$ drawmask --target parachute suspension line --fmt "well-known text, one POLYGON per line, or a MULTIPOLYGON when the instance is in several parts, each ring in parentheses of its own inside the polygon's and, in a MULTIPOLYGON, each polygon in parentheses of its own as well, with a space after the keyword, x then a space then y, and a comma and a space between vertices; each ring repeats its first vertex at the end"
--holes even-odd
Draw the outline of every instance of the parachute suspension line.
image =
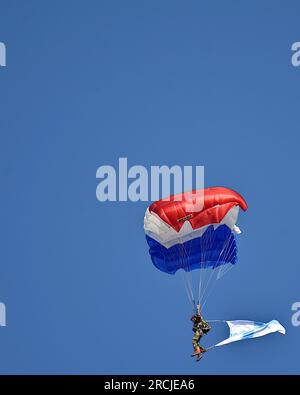
MULTIPOLYGON (((180 267, 182 268, 178 271, 180 271, 186 294, 188 299, 191 304, 193 304, 192 300, 192 296, 188 285, 187 280, 184 276, 184 263, 182 259, 181 253, 180 246, 177 246, 178 254, 177 254, 181 264, 180 267)), ((174 252, 172 252, 172 259, 176 259, 176 253, 174 252)))
POLYGON ((206 242, 205 237, 205 230, 204 233, 200 239, 199 238, 200 246, 200 253, 199 272, 199 278, 198 297, 198 304, 200 304, 200 297, 202 289, 203 283, 202 285, 203 280, 202 269, 202 264, 204 261, 204 246, 206 242))
MULTIPOLYGON (((197 304, 200 304, 200 298, 202 287, 202 282, 201 267, 199 269, 199 279, 198 294, 197 304)), ((200 264, 201 266, 201 261, 200 264)))
POLYGON ((231 271, 234 266, 233 264, 226 264, 228 265, 224 265, 224 267, 220 267, 220 269, 218 271, 216 280, 220 280, 223 277, 230 271, 231 271))
MULTIPOLYGON (((204 290, 201 296, 201 302, 205 295, 205 299, 203 300, 202 307, 202 309, 205 305, 209 295, 211 294, 213 288, 214 288, 216 281, 218 278, 217 276, 220 269, 223 265, 221 265, 215 270, 212 266, 210 275, 208 281, 204 290), (211 285, 211 280, 213 280, 212 285, 209 290, 209 286, 211 285)), ((219 255, 218 259, 214 266, 216 267, 221 260, 222 255, 223 256, 223 260, 226 261, 226 256, 224 256, 224 251, 228 251, 228 243, 231 237, 231 234, 230 234, 224 244, 222 250, 219 255)))
POLYGON ((204 234, 200 237, 199 241, 200 245, 200 253, 199 272, 199 278, 198 297, 197 301, 199 305, 201 301, 201 293, 203 288, 204 278, 205 277, 202 269, 203 265, 203 263, 205 260, 205 255, 204 251, 206 250, 205 247, 205 246, 207 243, 207 238, 204 230, 204 234))
POLYGON ((194 290, 193 283, 193 279, 191 273, 191 267, 189 263, 189 257, 191 250, 191 244, 190 242, 189 250, 187 253, 186 247, 184 243, 183 239, 181 239, 181 244, 183 252, 185 259, 185 265, 188 269, 186 275, 188 278, 190 282, 191 288, 193 295, 193 300, 195 304, 194 292, 192 291, 194 290))
MULTIPOLYGON (((184 262, 180 245, 177 246, 178 253, 178 257, 180 260, 181 264, 181 268, 180 270, 182 279, 184 286, 188 299, 192 306, 193 306, 193 295, 191 287, 189 282, 186 276, 186 273, 184 269, 184 262)), ((174 258, 176 258, 176 254, 174 252, 174 258)))
POLYGON ((217 280, 216 278, 208 292, 206 294, 204 299, 202 303, 202 308, 203 310, 205 306, 208 299, 208 298, 212 292, 212 290, 213 290, 216 283, 216 279, 217 280))
MULTIPOLYGON (((211 281, 214 279, 215 280, 216 274, 213 268, 210 268, 211 271, 205 285, 205 287, 203 290, 201 297, 200 303, 202 307, 203 308, 207 299, 207 298, 210 293, 211 292, 207 292, 210 291, 209 286, 211 285, 211 281), (204 296, 206 298, 203 300, 204 296)), ((213 281, 213 285, 215 282, 215 281, 213 281)))
POLYGON ((201 236, 199 240, 200 244, 200 248, 201 254, 199 265, 199 272, 198 289, 198 293, 197 304, 200 304, 200 296, 202 285, 201 267, 201 265, 203 252, 202 254, 203 249, 202 251, 202 249, 201 236))
POLYGON ((208 268, 210 267, 205 268, 204 263, 209 261, 213 258, 210 256, 212 252, 212 248, 215 240, 215 232, 211 230, 211 228, 210 227, 204 235, 204 240, 203 251, 204 251, 202 260, 201 265, 203 269, 204 270, 200 269, 200 277, 204 279, 204 281, 201 280, 201 291, 199 297, 199 304, 201 304, 204 296, 205 295, 210 284, 212 279, 213 279, 215 274, 213 268, 208 268), (211 270, 210 272, 207 270, 211 270))
MULTIPOLYGON (((202 308, 204 308, 205 305, 215 286, 217 281, 220 277, 218 277, 219 273, 219 271, 222 267, 224 265, 220 265, 217 270, 211 270, 215 273, 214 280, 211 287, 210 288, 205 294, 205 299, 204 299, 202 304, 202 308)), ((228 260, 227 259, 227 256, 224 256, 224 261, 228 260)), ((217 262, 218 264, 220 260, 220 257, 217 262)), ((227 244, 229 239, 228 239, 225 244, 227 244)), ((232 266, 232 265, 233 264, 229 265, 232 266)), ((220 256, 221 258, 221 253, 220 256)))
MULTIPOLYGON (((230 263, 228 263, 228 264, 220 266, 217 275, 217 280, 221 279, 224 276, 234 267, 234 264, 230 263)), ((233 251, 228 257, 227 259, 230 260, 233 253, 233 251)))
POLYGON ((205 281, 205 271, 201 270, 203 269, 203 264, 205 261, 205 253, 208 249, 209 240, 209 236, 208 238, 205 230, 202 237, 201 236, 199 241, 200 243, 200 247, 201 255, 199 265, 199 278, 198 297, 197 301, 199 305, 201 302, 201 293, 202 293, 205 281))
MULTIPOLYGON (((216 265, 221 261, 229 261, 229 257, 230 259, 234 253, 234 251, 230 252, 232 244, 235 240, 234 236, 230 233, 224 245, 220 254, 219 255, 216 265)), ((216 278, 211 288, 207 293, 205 297, 205 300, 203 302, 202 307, 203 309, 211 293, 215 286, 217 280, 224 276, 228 271, 232 269, 233 265, 232 263, 229 263, 224 265, 220 265, 218 269, 216 271, 216 278), (222 268, 225 267, 226 265, 226 269, 222 268), (222 273, 222 275, 219 274, 222 273)))
POLYGON ((180 270, 181 274, 185 289, 188 299, 194 309, 195 303, 195 302, 192 295, 191 290, 188 285, 188 283, 186 277, 185 278, 186 272, 183 270, 185 269, 182 269, 180 270))
POLYGON ((188 280, 191 291, 192 297, 193 305, 194 309, 196 307, 196 303, 195 299, 194 292, 193 278, 191 272, 191 267, 188 262, 189 262, 189 255, 186 250, 185 246, 182 243, 184 254, 185 252, 185 256, 187 264, 188 271, 186 272, 185 273, 186 276, 188 280))
POLYGON ((182 271, 182 277, 186 293, 189 301, 194 309, 198 303, 200 304, 202 309, 205 307, 207 301, 215 286, 216 282, 232 269, 233 264, 218 264, 221 262, 230 262, 236 252, 236 247, 232 248, 233 244, 235 241, 235 237, 231 232, 227 237, 217 258, 213 254, 213 248, 214 244, 217 240, 217 234, 212 227, 208 227, 199 239, 200 247, 199 277, 198 284, 198 295, 195 299, 194 290, 193 278, 191 274, 191 267, 189 261, 189 256, 191 252, 192 243, 184 243, 182 237, 178 246, 178 255, 180 259, 182 271), (209 264, 215 262, 213 266, 209 264))
MULTIPOLYGON (((230 262, 230 261, 233 257, 233 256, 236 251, 236 247, 231 251, 232 244, 235 242, 235 237, 233 234, 231 238, 230 236, 230 241, 229 246, 226 246, 226 253, 223 253, 223 250, 220 255, 224 254, 224 259, 222 260, 226 261, 230 262)), ((220 266, 218 271, 217 280, 218 280, 231 270, 234 265, 232 263, 227 265, 222 265, 220 266)))
POLYGON ((194 309, 196 305, 193 289, 193 285, 192 278, 190 274, 190 266, 188 262, 189 262, 189 257, 186 250, 182 239, 180 239, 179 249, 180 251, 180 256, 181 264, 183 272, 183 279, 189 299, 194 309), (183 268, 187 267, 189 271, 187 271, 183 268))

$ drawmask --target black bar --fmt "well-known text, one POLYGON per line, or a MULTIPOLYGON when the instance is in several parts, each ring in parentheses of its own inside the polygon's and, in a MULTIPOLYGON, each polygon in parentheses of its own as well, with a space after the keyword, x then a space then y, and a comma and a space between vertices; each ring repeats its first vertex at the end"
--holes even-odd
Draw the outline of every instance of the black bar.
POLYGON ((114 392, 138 393, 148 391, 155 393, 168 392, 174 392, 199 393, 205 390, 209 391, 209 394, 216 389, 223 389, 223 394, 232 391, 237 392, 253 390, 259 391, 265 388, 269 389, 274 386, 277 390, 293 384, 298 386, 300 382, 299 375, 223 375, 148 375, 75 375, 23 375, 9 375, 5 376, 0 376, 0 388, 5 385, 10 390, 18 389, 24 391, 29 389, 33 389, 55 391, 65 388, 69 391, 73 390, 87 394, 87 388, 94 388, 96 393, 104 392, 108 394, 114 392))

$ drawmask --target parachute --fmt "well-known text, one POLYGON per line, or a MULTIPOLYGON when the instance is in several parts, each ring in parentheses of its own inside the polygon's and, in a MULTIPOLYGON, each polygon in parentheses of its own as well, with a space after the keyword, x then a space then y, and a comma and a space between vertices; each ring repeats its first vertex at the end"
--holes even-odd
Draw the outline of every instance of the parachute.
POLYGON ((153 203, 146 211, 144 219, 144 228, 151 258, 155 267, 165 273, 172 275, 178 272, 182 274, 187 294, 193 307, 200 303, 203 309, 207 296, 211 290, 211 286, 237 263, 237 250, 236 235, 241 234, 240 230, 236 225, 240 207, 243 211, 247 211, 247 204, 241 195, 230 189, 222 187, 213 187, 171 196, 153 203))

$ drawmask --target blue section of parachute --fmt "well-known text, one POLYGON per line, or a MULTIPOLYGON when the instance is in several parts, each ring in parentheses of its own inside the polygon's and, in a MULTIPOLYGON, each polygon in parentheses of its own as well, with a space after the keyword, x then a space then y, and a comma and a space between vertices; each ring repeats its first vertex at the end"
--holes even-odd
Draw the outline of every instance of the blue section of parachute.
POLYGON ((202 236, 186 242, 182 244, 177 244, 169 248, 165 247, 155 240, 146 235, 146 239, 150 248, 149 251, 153 264, 160 270, 169 274, 175 274, 177 270, 182 269, 189 271, 210 268, 214 269, 225 264, 235 264, 237 260, 237 249, 235 236, 229 228, 224 224, 215 229, 210 225, 202 236))

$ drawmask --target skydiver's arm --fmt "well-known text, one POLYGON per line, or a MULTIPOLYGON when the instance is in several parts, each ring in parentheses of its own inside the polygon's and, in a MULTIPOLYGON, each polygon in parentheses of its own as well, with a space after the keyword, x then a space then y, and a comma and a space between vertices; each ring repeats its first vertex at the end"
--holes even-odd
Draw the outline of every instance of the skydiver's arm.
POLYGON ((208 323, 202 318, 201 321, 201 323, 204 333, 208 333, 210 330, 211 329, 208 323))

